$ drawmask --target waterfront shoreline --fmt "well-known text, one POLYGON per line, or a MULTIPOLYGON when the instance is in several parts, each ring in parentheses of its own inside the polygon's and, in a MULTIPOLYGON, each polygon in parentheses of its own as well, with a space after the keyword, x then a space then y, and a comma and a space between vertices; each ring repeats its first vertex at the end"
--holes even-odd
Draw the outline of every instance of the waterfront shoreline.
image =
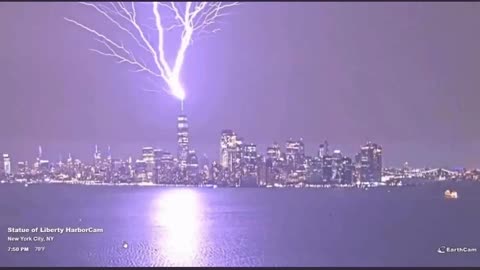
POLYGON ((356 188, 360 189, 381 188, 396 188, 420 186, 431 183, 440 183, 446 181, 438 181, 428 182, 420 180, 418 183, 411 183, 405 184, 401 182, 398 184, 388 184, 383 182, 377 183, 366 183, 346 185, 336 184, 328 184, 324 185, 314 184, 305 184, 305 183, 281 185, 280 184, 263 186, 230 186, 211 184, 203 184, 199 185, 193 184, 157 184, 149 182, 133 183, 109 183, 82 181, 48 181, 44 182, 36 181, 24 181, 15 181, 13 182, 1 181, 0 184, 18 184, 27 186, 32 185, 43 185, 47 184, 52 185, 71 185, 94 186, 103 186, 118 187, 122 186, 127 187, 153 187, 176 188, 252 188, 267 189, 271 188, 275 189, 292 188, 306 188, 335 189, 352 189, 356 188))

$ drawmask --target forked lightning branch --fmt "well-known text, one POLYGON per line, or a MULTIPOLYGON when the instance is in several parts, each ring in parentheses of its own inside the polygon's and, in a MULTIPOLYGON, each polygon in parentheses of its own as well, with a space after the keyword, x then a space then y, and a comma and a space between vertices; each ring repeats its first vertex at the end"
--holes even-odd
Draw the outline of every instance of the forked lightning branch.
POLYGON ((187 2, 183 3, 169 2, 137 3, 116 2, 102 3, 92 3, 80 2, 85 6, 100 14, 107 22, 115 26, 119 32, 123 33, 129 41, 133 42, 135 49, 127 48, 125 40, 114 40, 111 33, 104 33, 75 19, 64 18, 69 22, 94 35, 97 41, 102 44, 103 49, 90 49, 94 52, 114 59, 120 64, 127 64, 135 69, 131 71, 144 73, 159 82, 154 88, 158 88, 158 84, 165 85, 161 89, 182 101, 182 110, 185 92, 180 79, 187 51, 192 44, 195 37, 201 34, 217 32, 220 28, 211 28, 219 18, 226 15, 225 11, 229 8, 238 5, 238 2, 225 3, 221 2, 187 2), (180 29, 181 33, 178 38, 180 44, 173 54, 173 61, 169 63, 165 45, 166 41, 165 33, 174 29, 180 29), (140 51, 148 56, 149 61, 145 61, 139 55, 140 51), (141 22, 150 19, 147 23, 141 22))

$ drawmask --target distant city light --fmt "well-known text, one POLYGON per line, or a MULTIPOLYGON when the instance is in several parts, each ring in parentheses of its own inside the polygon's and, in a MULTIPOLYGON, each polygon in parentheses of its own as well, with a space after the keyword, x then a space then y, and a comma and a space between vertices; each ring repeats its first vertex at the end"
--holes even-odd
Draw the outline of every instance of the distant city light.
POLYGON ((480 170, 433 168, 411 168, 406 161, 400 168, 386 168, 383 164, 383 148, 376 143, 368 142, 360 147, 359 151, 353 158, 346 156, 338 149, 330 153, 328 140, 318 146, 318 153, 314 156, 306 155, 306 145, 302 139, 295 140, 291 138, 286 141, 283 148, 276 142, 266 148, 265 154, 260 152, 257 144, 250 142, 231 129, 222 130, 219 137, 219 161, 208 161, 207 155, 198 155, 191 145, 189 124, 187 115, 182 114, 177 117, 177 151, 175 155, 168 151, 150 146, 143 147, 140 152, 141 157, 134 159, 130 157, 124 160, 112 156, 111 148, 107 145, 105 154, 97 144, 93 148, 92 162, 83 162, 69 154, 65 161, 60 154, 60 160, 50 161, 44 157, 43 147, 39 146, 36 160, 31 164, 27 161, 18 161, 13 167, 10 154, 4 153, 0 170, 0 183, 23 182, 27 187, 30 182, 102 184, 126 184, 149 185, 229 187, 249 186, 256 187, 330 187, 334 186, 341 187, 394 185, 402 186, 402 180, 414 178, 442 180, 453 179, 463 179, 480 180, 480 170))

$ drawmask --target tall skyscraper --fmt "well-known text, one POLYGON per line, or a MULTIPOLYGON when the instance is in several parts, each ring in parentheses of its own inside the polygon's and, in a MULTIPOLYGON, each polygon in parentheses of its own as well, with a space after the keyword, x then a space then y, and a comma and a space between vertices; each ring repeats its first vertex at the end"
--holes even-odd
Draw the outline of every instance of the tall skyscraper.
POLYGON ((46 160, 42 159, 39 164, 39 168, 38 168, 40 173, 46 175, 44 174, 48 174, 50 172, 51 168, 49 160, 46 160))
POLYGON ((322 177, 324 182, 329 182, 332 180, 333 176, 333 157, 329 155, 325 155, 322 159, 322 177))
POLYGON ((72 168, 73 164, 73 159, 71 153, 69 153, 68 156, 67 162, 67 166, 70 168, 72 168))
POLYGON ((323 164, 323 159, 317 156, 312 159, 311 174, 309 180, 310 182, 317 183, 321 182, 323 179, 323 172, 322 168, 323 164))
POLYGON ((272 171, 273 167, 271 161, 268 157, 261 155, 258 156, 257 163, 258 181, 258 185, 262 186, 266 186, 267 184, 271 184, 273 179, 272 178, 273 174, 272 171))
POLYGON ((280 169, 283 164, 282 163, 283 159, 281 150, 279 144, 275 142, 272 146, 267 147, 267 153, 265 159, 265 184, 274 185, 275 181, 279 176, 280 169))
POLYGON ((153 164, 154 162, 155 155, 155 151, 153 147, 143 147, 142 150, 142 157, 144 161, 148 164, 153 164))
POLYGON ((250 144, 245 144, 244 149, 244 159, 246 164, 249 165, 256 166, 258 157, 257 150, 257 148, 255 144, 249 143, 250 144))
POLYGON ((236 136, 236 148, 234 151, 234 155, 233 159, 234 165, 239 166, 241 162, 244 157, 245 153, 245 149, 244 138, 236 136))
POLYGON ((12 173, 11 166, 11 162, 10 158, 8 154, 3 154, 3 161, 4 173, 7 175, 11 175, 12 173))
POLYGON ((249 144, 244 144, 243 151, 242 168, 243 172, 241 176, 241 180, 240 182, 242 186, 257 186, 259 183, 258 172, 259 158, 256 145, 251 143, 247 143, 249 144))
POLYGON ((323 158, 325 156, 329 155, 329 146, 328 141, 325 141, 324 143, 319 146, 318 157, 323 158))
POLYGON ((136 180, 140 182, 143 182, 147 180, 147 166, 146 162, 142 159, 143 160, 136 160, 135 165, 134 163, 135 169, 134 167, 136 178, 137 178, 136 180))
POLYGON ((177 151, 177 156, 180 163, 180 168, 185 168, 187 163, 187 158, 189 151, 189 133, 188 120, 186 115, 182 114, 178 116, 177 121, 177 144, 178 142, 177 151))
POLYGON ((347 157, 343 157, 339 173, 340 173, 340 182, 343 184, 353 184, 353 176, 354 166, 351 158, 347 157))
POLYGON ((144 147, 142 150, 142 159, 145 165, 146 178, 149 180, 151 180, 153 179, 153 175, 155 163, 154 148, 152 147, 144 147))
POLYGON ((332 180, 334 180, 336 182, 340 182, 341 180, 342 168, 343 156, 340 150, 334 150, 332 156, 332 180))
POLYGON ((357 169, 358 170, 357 175, 359 178, 358 180, 361 182, 380 182, 382 175, 382 159, 383 151, 382 147, 377 144, 369 142, 367 144, 361 147, 361 150, 356 157, 357 169))
POLYGON ((196 183, 199 178, 198 176, 199 172, 199 161, 195 151, 194 150, 190 150, 187 156, 187 161, 186 168, 187 172, 186 177, 187 175, 187 181, 190 183, 196 183))
POLYGON ((99 166, 101 162, 101 153, 99 148, 98 145, 95 145, 94 160, 95 166, 99 166))
POLYGON ((275 143, 267 148, 267 158, 269 158, 273 160, 277 160, 277 161, 281 159, 281 150, 279 144, 275 142, 275 143))
POLYGON ((17 170, 19 174, 23 176, 27 173, 28 167, 28 162, 24 161, 19 161, 17 164, 17 170))
POLYGON ((108 145, 107 152, 107 159, 109 162, 112 161, 111 147, 109 146, 108 145))
POLYGON ((155 172, 155 176, 154 178, 156 183, 165 183, 173 181, 173 177, 172 170, 174 166, 174 156, 170 153, 166 151, 160 149, 156 149, 154 152, 155 172))
POLYGON ((286 156, 287 166, 288 166, 290 170, 294 170, 299 166, 304 164, 305 152, 305 147, 302 139, 298 140, 294 140, 290 139, 286 142, 285 149, 286 147, 286 156))
POLYGON ((236 134, 231 130, 223 130, 221 134, 220 145, 220 164, 224 169, 228 169, 233 170, 234 162, 234 158, 236 157, 238 148, 236 134))
POLYGON ((37 160, 40 161, 43 157, 43 151, 42 146, 38 146, 38 153, 37 160))

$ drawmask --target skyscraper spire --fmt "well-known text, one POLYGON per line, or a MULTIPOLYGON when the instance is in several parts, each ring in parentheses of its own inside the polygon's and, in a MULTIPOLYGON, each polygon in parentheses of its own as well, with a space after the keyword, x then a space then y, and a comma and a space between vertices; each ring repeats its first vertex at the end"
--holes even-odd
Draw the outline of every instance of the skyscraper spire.
POLYGON ((42 146, 38 146, 38 158, 37 156, 38 160, 41 160, 42 158, 43 151, 42 150, 42 146))
POLYGON ((98 146, 99 145, 95 145, 95 151, 94 156, 95 164, 99 164, 101 160, 101 155, 100 150, 98 146))

